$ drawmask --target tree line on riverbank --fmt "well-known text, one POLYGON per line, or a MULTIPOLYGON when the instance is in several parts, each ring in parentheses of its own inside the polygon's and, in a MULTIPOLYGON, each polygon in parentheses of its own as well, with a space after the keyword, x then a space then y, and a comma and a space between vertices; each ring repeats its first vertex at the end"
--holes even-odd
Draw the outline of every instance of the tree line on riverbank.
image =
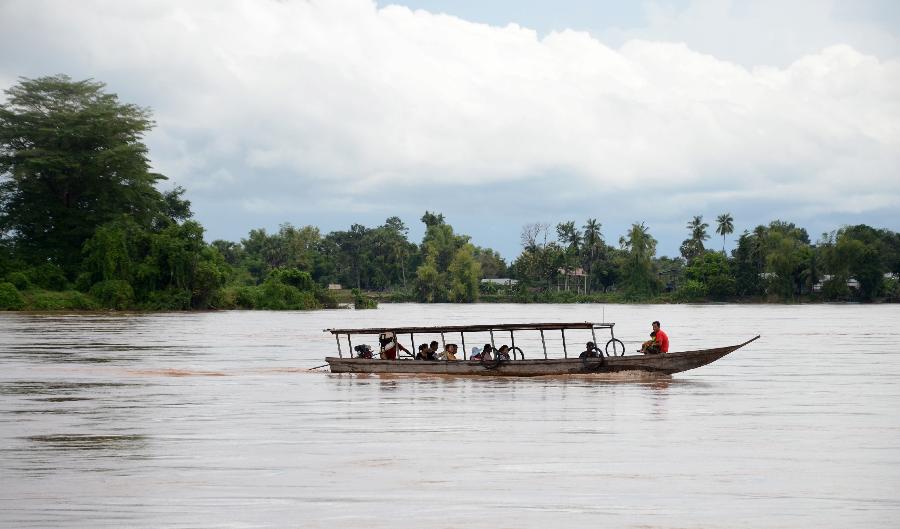
POLYGON ((159 191, 165 176, 152 172, 143 136, 153 125, 149 110, 119 101, 102 83, 59 76, 23 80, 6 91, 7 101, 0 108, 0 309, 106 309, 179 310, 217 308, 303 309, 335 306, 348 300, 360 307, 374 306, 373 299, 432 302, 514 301, 519 302, 765 300, 897 300, 900 265, 900 235, 864 225, 842 227, 812 242, 804 229, 779 219, 740 234, 731 256, 724 253, 725 238, 734 232, 734 220, 728 212, 718 217, 715 232, 723 237, 723 250, 707 248, 710 227, 699 215, 690 220, 678 257, 657 257, 655 240, 644 223, 635 223, 614 245, 607 242, 598 219, 588 219, 581 227, 571 220, 554 226, 533 223, 522 228, 522 253, 509 265, 496 251, 475 245, 470 236, 457 233, 439 212, 424 212, 425 235, 419 244, 410 242, 405 222, 392 216, 379 226, 351 225, 347 231, 320 232, 317 227, 284 224, 274 233, 256 228, 238 242, 220 240, 205 242, 203 226, 194 218, 182 187, 159 191), (352 297, 328 289, 333 283, 354 289, 352 297), (482 282, 486 278, 515 280, 482 282))

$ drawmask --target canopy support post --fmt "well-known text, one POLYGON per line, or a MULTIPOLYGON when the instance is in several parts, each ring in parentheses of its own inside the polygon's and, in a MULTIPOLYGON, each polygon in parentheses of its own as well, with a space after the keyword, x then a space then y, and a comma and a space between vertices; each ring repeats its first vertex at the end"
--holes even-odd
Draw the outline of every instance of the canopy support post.
POLYGON ((464 332, 461 331, 460 333, 462 348, 463 355, 462 360, 467 360, 468 353, 467 353, 464 336, 464 332))
POLYGON ((339 356, 341 358, 343 358, 342 353, 341 344, 338 333, 337 335, 336 333, 335 336, 338 348, 339 356))
POLYGON ((563 344, 564 354, 564 358, 568 358, 567 353, 565 335, 565 329, 561 329, 562 338, 563 344))
POLYGON ((490 330, 491 341, 491 345, 493 349, 495 349, 495 345, 494 336, 493 330, 490 330))
POLYGON ((512 330, 510 330, 511 346, 513 352, 512 354, 512 358, 515 359, 515 343, 514 334, 512 330))
POLYGON ((540 332, 543 350, 545 360, 548 358, 544 334, 544 330, 542 329, 541 328, 540 332))
POLYGON ((446 350, 446 345, 444 333, 442 330, 441 335, 441 339, 442 337, 441 343, 442 341, 442 345, 446 350))

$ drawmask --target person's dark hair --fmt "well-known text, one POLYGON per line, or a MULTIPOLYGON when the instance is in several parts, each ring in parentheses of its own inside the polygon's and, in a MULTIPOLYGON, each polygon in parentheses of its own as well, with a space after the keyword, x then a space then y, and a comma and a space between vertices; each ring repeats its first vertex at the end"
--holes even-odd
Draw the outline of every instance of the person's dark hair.
POLYGON ((423 343, 419 345, 418 350, 421 351, 429 347, 428 346, 428 345, 424 343, 423 343))
POLYGON ((491 344, 485 344, 483 348, 483 351, 491 351, 492 349, 492 348, 491 344))
POLYGON ((661 326, 660 322, 659 321, 655 321, 653 322, 652 323, 652 324, 657 326, 661 326))
POLYGON ((656 331, 652 331, 650 334, 651 337, 655 337, 657 336, 657 332, 656 331))
POLYGON ((435 348, 439 345, 437 341, 433 341, 430 343, 430 347, 435 348))

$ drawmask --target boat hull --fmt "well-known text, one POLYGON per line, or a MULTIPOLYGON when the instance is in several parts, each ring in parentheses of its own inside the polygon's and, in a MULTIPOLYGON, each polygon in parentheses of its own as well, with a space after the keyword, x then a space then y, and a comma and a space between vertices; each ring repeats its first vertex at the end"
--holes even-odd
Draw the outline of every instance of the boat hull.
POLYGON ((741 344, 726 347, 652 355, 637 355, 586 359, 542 359, 505 361, 498 364, 492 362, 484 363, 477 361, 436 361, 390 360, 330 357, 326 358, 332 373, 413 374, 463 375, 474 376, 510 376, 525 377, 597 373, 638 372, 662 374, 673 374, 697 368, 712 362, 759 338, 758 336, 741 344))

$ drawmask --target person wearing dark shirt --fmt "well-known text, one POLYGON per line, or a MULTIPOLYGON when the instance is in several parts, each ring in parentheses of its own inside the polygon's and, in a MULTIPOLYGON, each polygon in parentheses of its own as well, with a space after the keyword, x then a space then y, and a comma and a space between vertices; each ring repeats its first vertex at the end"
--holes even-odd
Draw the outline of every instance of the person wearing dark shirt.
POLYGON ((586 350, 579 354, 579 358, 595 358, 599 356, 599 351, 593 342, 586 342, 586 350))

